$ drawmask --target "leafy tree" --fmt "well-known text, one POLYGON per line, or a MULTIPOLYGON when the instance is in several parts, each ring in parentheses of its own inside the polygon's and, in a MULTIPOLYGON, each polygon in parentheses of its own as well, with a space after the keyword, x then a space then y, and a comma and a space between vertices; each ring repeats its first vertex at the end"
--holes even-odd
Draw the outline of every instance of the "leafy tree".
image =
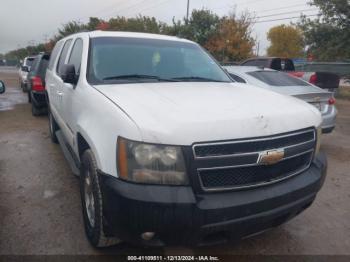
POLYGON ((306 44, 308 45, 308 52, 313 54, 316 59, 323 60, 329 60, 329 61, 350 59, 350 2, 347 0, 312 0, 310 4, 316 6, 320 9, 320 16, 312 20, 303 16, 299 25, 304 32, 306 44))
POLYGON ((73 21, 72 21, 63 25, 63 28, 59 29, 58 31, 58 35, 56 35, 55 39, 56 41, 65 37, 72 34, 84 31, 86 28, 87 27, 79 22, 73 21))
MULTIPOLYGON (((185 19, 177 24, 179 29, 180 30, 176 33, 180 36, 191 40, 203 45, 207 42, 210 37, 214 35, 217 30, 219 25, 220 19, 217 15, 211 12, 210 10, 203 9, 201 10, 193 10, 190 17, 188 23, 185 19)), ((172 25, 176 27, 176 24, 172 25)))
POLYGON ((157 21, 156 18, 152 17, 142 16, 140 15, 135 18, 130 18, 120 17, 112 18, 108 21, 109 26, 108 30, 115 31, 126 31, 137 32, 160 33, 162 28, 163 24, 157 21))
POLYGON ((303 37, 302 33, 300 29, 294 26, 290 25, 280 25, 271 28, 267 34, 267 38, 271 43, 267 50, 268 56, 288 57, 292 58, 299 57, 303 56, 304 45, 303 41, 303 37))
POLYGON ((247 12, 243 14, 239 18, 234 12, 229 16, 221 18, 217 29, 215 33, 208 40, 205 44, 204 47, 208 49, 217 59, 224 62, 233 61, 239 61, 247 58, 253 55, 252 51, 255 44, 254 40, 251 36, 251 29, 253 22, 251 18, 247 12))
POLYGON ((251 33, 250 29, 252 24, 251 19, 247 16, 243 16, 239 19, 234 15, 222 18, 208 10, 203 9, 201 10, 193 10, 188 21, 184 18, 181 20, 175 21, 170 25, 159 21, 154 17, 144 16, 140 15, 134 18, 128 18, 119 16, 111 18, 107 21, 96 17, 90 17, 89 21, 85 24, 74 21, 69 22, 58 29, 58 33, 46 43, 15 50, 7 53, 5 57, 11 57, 17 59, 23 59, 25 56, 43 51, 51 51, 57 41, 69 35, 86 30, 99 30, 122 31, 142 32, 171 35, 183 37, 194 41, 204 46, 219 59, 241 59, 245 58, 251 54, 254 43, 253 39, 250 37, 251 33))
POLYGON ((104 22, 104 21, 96 17, 90 17, 89 20, 89 22, 84 26, 86 30, 91 31, 96 30, 100 24, 104 22))

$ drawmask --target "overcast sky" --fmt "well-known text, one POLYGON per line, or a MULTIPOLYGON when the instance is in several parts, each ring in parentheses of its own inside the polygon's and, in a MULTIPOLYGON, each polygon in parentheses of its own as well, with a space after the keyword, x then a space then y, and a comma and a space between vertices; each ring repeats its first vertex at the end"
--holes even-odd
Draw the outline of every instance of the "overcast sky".
MULTIPOLYGON (((30 43, 39 43, 52 36, 62 24, 72 20, 86 22, 90 16, 95 16, 106 19, 117 15, 129 17, 133 17, 139 14, 150 16, 154 16, 159 20, 164 22, 171 23, 173 17, 180 19, 185 16, 186 10, 187 0, 1 0, 0 25, 0 53, 4 53, 11 50, 28 45, 30 43)), ((299 17, 302 9, 304 14, 315 14, 314 8, 307 5, 308 0, 245 0, 190 0, 190 9, 194 9, 207 8, 221 16, 227 14, 236 6, 238 13, 247 10, 259 17, 257 21, 263 21, 288 17, 299 17)), ((299 19, 292 19, 268 22, 260 22, 255 24, 253 34, 257 39, 260 44, 260 55, 264 54, 266 48, 269 44, 266 38, 266 32, 273 26, 292 21, 296 21, 299 19)))

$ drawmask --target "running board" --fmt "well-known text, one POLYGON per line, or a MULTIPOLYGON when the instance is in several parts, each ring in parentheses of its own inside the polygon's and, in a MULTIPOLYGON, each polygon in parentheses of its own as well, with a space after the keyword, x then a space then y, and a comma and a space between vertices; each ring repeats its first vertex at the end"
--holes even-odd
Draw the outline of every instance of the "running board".
POLYGON ((80 176, 80 172, 79 165, 78 166, 75 160, 74 162, 74 157, 71 152, 70 149, 69 145, 67 145, 67 144, 61 130, 59 130, 55 133, 60 145, 64 155, 69 164, 70 167, 75 176, 80 176))

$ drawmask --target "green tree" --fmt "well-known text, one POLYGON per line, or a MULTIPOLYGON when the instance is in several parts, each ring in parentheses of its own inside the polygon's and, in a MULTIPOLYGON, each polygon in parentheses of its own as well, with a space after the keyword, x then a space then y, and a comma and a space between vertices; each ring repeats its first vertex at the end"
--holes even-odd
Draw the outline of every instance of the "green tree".
POLYGON ((267 53, 269 56, 288 57, 292 58, 304 56, 304 45, 302 31, 298 28, 292 25, 280 25, 271 28, 267 34, 267 38, 271 43, 267 50, 267 53))
POLYGON ((62 25, 64 26, 60 29, 58 29, 58 33, 55 37, 55 39, 56 41, 69 35, 80 32, 86 30, 86 26, 80 22, 72 21, 62 25))
POLYGON ((104 22, 104 21, 96 17, 90 17, 89 20, 89 22, 84 26, 86 30, 91 31, 96 30, 101 23, 104 22))
POLYGON ((303 31, 305 36, 305 41, 308 47, 308 53, 312 53, 316 59, 333 61, 338 60, 350 59, 350 1, 346 0, 312 0, 310 5, 317 6, 320 10, 320 15, 315 19, 310 19, 303 16, 299 24, 298 24, 303 31))
POLYGON ((134 18, 130 18, 120 17, 112 18, 108 21, 109 25, 109 29, 107 30, 116 31, 122 31, 141 32, 154 33, 158 34, 161 33, 161 29, 163 25, 162 23, 157 21, 156 18, 152 17, 142 16, 140 15, 134 18))
POLYGON ((253 20, 248 13, 243 13, 239 18, 234 12, 230 16, 224 17, 220 19, 218 27, 214 34, 207 41, 204 46, 211 53, 219 60, 223 62, 236 61, 240 61, 245 59, 253 55, 253 48, 255 44, 254 40, 251 36, 251 29, 253 24, 253 20))
POLYGON ((193 10, 190 17, 188 23, 184 18, 179 34, 182 37, 189 39, 198 43, 201 45, 205 45, 209 38, 214 35, 217 30, 219 25, 220 19, 217 15, 211 12, 210 10, 203 9, 201 10, 193 10))

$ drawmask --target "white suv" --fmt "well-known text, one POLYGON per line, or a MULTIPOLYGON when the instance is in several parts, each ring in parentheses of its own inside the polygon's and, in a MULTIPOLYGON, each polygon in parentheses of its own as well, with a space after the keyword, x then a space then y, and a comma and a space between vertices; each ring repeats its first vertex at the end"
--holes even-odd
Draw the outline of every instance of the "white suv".
POLYGON ((32 65, 35 59, 35 57, 31 56, 33 57, 28 57, 24 58, 22 65, 21 65, 18 74, 19 72, 19 80, 21 88, 23 92, 27 92, 28 91, 27 88, 28 87, 27 85, 28 79, 27 81, 28 72, 29 72, 32 65))
POLYGON ((233 82, 216 61, 197 44, 184 39, 159 35, 121 32, 104 32, 96 31, 71 35, 59 41, 53 50, 46 76, 46 81, 51 137, 54 142, 59 142, 74 173, 80 176, 80 182, 84 222, 88 238, 95 247, 107 246, 123 241, 152 245, 177 244, 203 245, 236 240, 280 224, 295 216, 311 204, 322 185, 326 174, 326 158, 319 150, 321 115, 317 109, 300 100, 243 84, 233 82))

